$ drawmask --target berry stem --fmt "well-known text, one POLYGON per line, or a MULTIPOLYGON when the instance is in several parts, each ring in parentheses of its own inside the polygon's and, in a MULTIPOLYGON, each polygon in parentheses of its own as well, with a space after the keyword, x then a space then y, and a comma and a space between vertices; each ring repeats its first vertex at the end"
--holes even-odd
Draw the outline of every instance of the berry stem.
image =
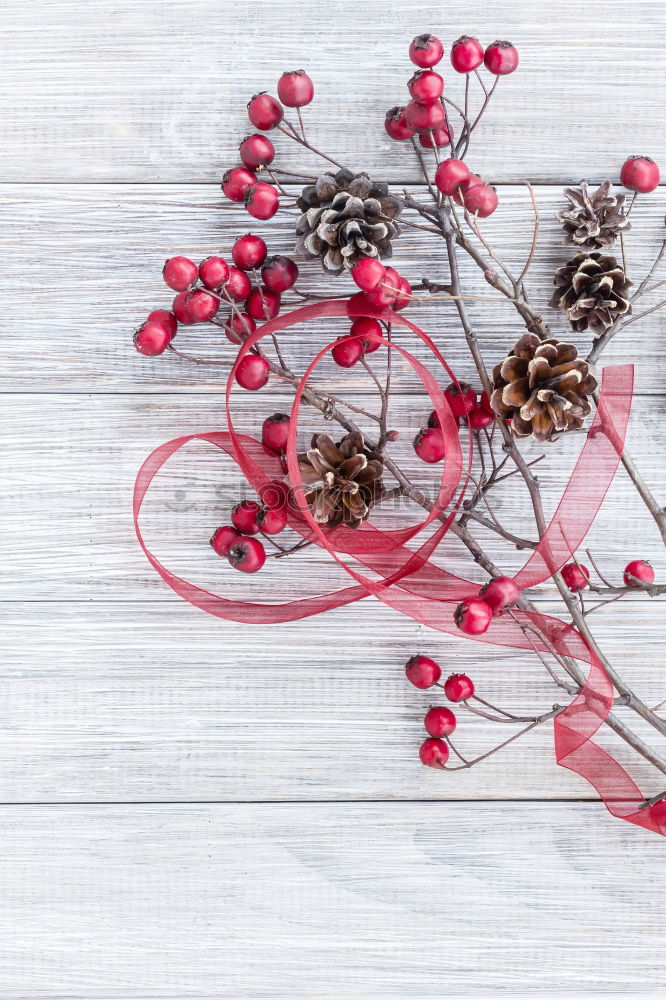
MULTIPOLYGON (((449 771, 454 771, 469 768, 483 761, 511 744, 537 726, 553 718, 561 712, 566 706, 556 705, 552 711, 534 719, 529 724, 507 739, 483 754, 477 757, 467 761, 463 764, 452 767, 445 765, 443 769, 449 771)), ((450 745, 450 738, 448 741, 450 745)))
POLYGON ((284 120, 291 130, 290 132, 278 124, 277 129, 289 138, 308 149, 308 150, 326 160, 340 169, 346 169, 337 161, 313 146, 310 142, 299 136, 292 125, 284 120))
POLYGON ((431 196, 434 202, 437 203, 439 199, 430 179, 428 170, 422 153, 413 137, 412 137, 410 141, 419 162, 422 174, 431 196))
POLYGON ((540 224, 540 215, 534 191, 528 180, 526 183, 533 207, 534 215, 534 223, 532 243, 528 257, 515 285, 516 291, 520 290, 524 291, 522 288, 523 282, 533 261, 537 246, 540 224))

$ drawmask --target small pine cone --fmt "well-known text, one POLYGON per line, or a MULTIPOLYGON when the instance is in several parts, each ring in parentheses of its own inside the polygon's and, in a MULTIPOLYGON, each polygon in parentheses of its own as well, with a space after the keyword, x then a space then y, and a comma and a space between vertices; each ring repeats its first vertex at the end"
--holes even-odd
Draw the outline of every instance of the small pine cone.
POLYGON ((400 212, 401 203, 389 193, 388 184, 371 180, 367 174, 354 174, 343 168, 334 175, 326 174, 319 177, 314 185, 305 186, 297 203, 303 214, 298 218, 296 250, 308 259, 320 258, 325 271, 339 275, 344 269, 350 270, 361 257, 387 258, 392 255, 392 240, 401 232, 394 220, 400 212))
POLYGON ((315 520, 319 523, 334 526, 344 524, 351 528, 357 528, 368 516, 373 503, 377 501, 383 492, 382 476, 383 464, 379 455, 370 451, 365 447, 362 435, 358 433, 349 433, 336 445, 327 434, 315 434, 312 440, 312 447, 306 452, 298 455, 299 470, 302 478, 304 492, 315 520))
POLYGON ((597 252, 577 254, 568 264, 556 270, 554 281, 556 288, 550 301, 551 306, 558 307, 566 314, 574 331, 578 332, 588 329, 596 336, 603 334, 620 316, 630 313, 631 308, 628 290, 632 285, 615 257, 597 252))
POLYGON ((566 243, 589 250, 613 248, 621 231, 630 231, 631 225, 627 216, 625 206, 626 195, 622 193, 615 194, 611 182, 606 179, 592 195, 585 180, 579 186, 565 189, 564 193, 570 203, 570 207, 557 213, 556 218, 563 225, 566 243))
POLYGON ((557 433, 581 428, 592 407, 587 398, 597 387, 596 379, 590 374, 588 363, 578 357, 578 352, 575 346, 552 339, 541 341, 535 334, 525 334, 515 345, 512 351, 493 371, 494 390, 491 399, 492 408, 502 419, 510 419, 512 432, 518 437, 532 436, 539 441, 551 441, 557 433))

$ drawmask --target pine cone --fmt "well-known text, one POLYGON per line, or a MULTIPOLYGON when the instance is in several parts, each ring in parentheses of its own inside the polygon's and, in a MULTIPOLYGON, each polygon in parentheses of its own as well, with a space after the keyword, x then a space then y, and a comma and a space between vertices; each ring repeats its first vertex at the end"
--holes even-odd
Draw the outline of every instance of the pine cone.
POLYGON ((577 254, 568 264, 556 271, 554 281, 556 288, 550 302, 551 306, 558 307, 566 314, 574 331, 579 332, 589 328, 597 337, 613 324, 618 317, 631 311, 628 289, 632 286, 615 256, 594 252, 577 254))
POLYGON ((368 517, 372 503, 380 497, 383 490, 381 479, 383 472, 383 464, 379 455, 365 448, 363 438, 359 433, 349 433, 336 445, 327 434, 314 434, 311 448, 306 452, 298 455, 299 468, 303 483, 303 489, 315 519, 319 523, 335 526, 342 523, 355 529, 368 517))
POLYGON ((563 225, 567 243, 591 250, 602 248, 608 249, 614 245, 620 232, 631 230, 631 225, 625 211, 625 193, 614 194, 611 182, 606 179, 593 194, 589 193, 587 181, 582 181, 579 186, 565 189, 564 193, 572 206, 557 213, 556 218, 563 225))
POLYGON ((336 274, 352 267, 361 257, 387 258, 392 254, 391 240, 401 232, 394 221, 401 208, 400 202, 389 194, 386 183, 373 181, 364 173, 353 175, 350 171, 342 169, 336 175, 325 174, 319 177, 315 184, 304 188, 296 203, 303 213, 298 220, 296 230, 298 237, 296 248, 306 258, 320 257, 324 270, 336 274))
POLYGON ((511 431, 518 437, 532 436, 540 441, 551 441, 556 433, 581 428, 591 408, 587 398, 597 387, 596 379, 590 374, 588 363, 578 357, 578 352, 575 346, 552 339, 541 341, 535 334, 525 334, 515 345, 511 353, 493 371, 494 390, 491 399, 492 408, 500 417, 511 420, 511 431))

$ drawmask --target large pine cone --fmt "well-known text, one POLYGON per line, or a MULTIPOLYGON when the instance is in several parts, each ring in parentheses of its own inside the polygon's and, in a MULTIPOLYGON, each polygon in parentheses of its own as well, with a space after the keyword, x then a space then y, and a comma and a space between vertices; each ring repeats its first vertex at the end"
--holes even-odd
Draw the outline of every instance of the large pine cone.
POLYGON ((491 399, 492 408, 500 417, 511 420, 511 431, 518 437, 532 436, 540 441, 550 441, 559 432, 581 428, 591 408, 587 397, 597 388, 597 382, 590 373, 588 363, 578 357, 577 347, 552 339, 541 341, 535 334, 525 334, 515 345, 511 354, 493 370, 494 389, 491 399))
POLYGON ((577 254, 568 264, 556 271, 554 281, 556 288, 550 302, 551 306, 558 307, 566 314, 574 331, 579 332, 589 328, 592 333, 599 336, 612 326, 617 318, 631 311, 628 290, 632 285, 616 258, 611 255, 594 252, 577 254))
POLYGON ((364 173, 355 175, 343 168, 336 175, 326 174, 319 177, 315 184, 304 188, 296 203, 303 213, 298 220, 296 229, 298 236, 296 250, 308 258, 321 258, 323 268, 330 273, 339 274, 344 269, 350 269, 362 257, 388 258, 392 253, 391 240, 400 233, 394 220, 401 208, 400 202, 389 194, 388 184, 373 181, 364 173))
POLYGON ((335 526, 343 523, 349 527, 356 528, 368 517, 372 504, 381 496, 383 489, 381 478, 383 471, 383 464, 379 455, 365 448, 363 438, 360 433, 349 433, 336 445, 327 434, 314 434, 311 448, 306 452, 298 455, 299 470, 303 481, 303 489, 315 520, 319 523, 335 526))
POLYGON ((557 213, 556 218, 563 226, 567 243, 590 250, 611 248, 615 243, 620 232, 629 230, 631 225, 626 214, 625 205, 626 196, 622 193, 615 194, 611 182, 607 179, 591 195, 587 182, 582 181, 579 186, 565 189, 564 193, 570 203, 570 207, 557 213))

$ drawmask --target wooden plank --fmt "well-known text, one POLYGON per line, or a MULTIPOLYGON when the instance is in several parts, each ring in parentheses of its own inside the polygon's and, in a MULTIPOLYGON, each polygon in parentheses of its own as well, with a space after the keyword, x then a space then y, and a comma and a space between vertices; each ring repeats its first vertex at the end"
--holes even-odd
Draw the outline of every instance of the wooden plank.
MULTIPOLYGON (((221 369, 194 366, 167 356, 154 359, 141 358, 131 347, 131 333, 151 308, 168 307, 173 296, 160 280, 164 258, 180 252, 199 260, 213 252, 228 254, 234 238, 248 230, 248 216, 212 186, 19 185, 0 187, 8 249, 4 266, 9 287, 23 288, 29 275, 27 295, 6 296, 6 362, 0 375, 0 387, 13 391, 120 390, 220 393, 221 369), (35 255, 45 263, 38 276, 35 272, 35 255)), ((531 297, 547 318, 554 334, 570 340, 571 330, 562 315, 547 306, 555 269, 572 256, 553 217, 564 201, 560 187, 539 187, 536 192, 542 216, 538 252, 527 283, 531 297)), ((469 310, 489 364, 500 359, 524 329, 509 302, 489 288, 479 270, 461 253, 462 281, 467 294, 491 298, 469 303, 469 310)), ((654 359, 666 335, 666 311, 651 314, 619 336, 603 357, 604 364, 631 360, 637 367, 636 391, 644 393, 664 392, 663 375, 654 359)), ((524 186, 500 190, 501 207, 483 228, 499 255, 520 272, 532 239, 532 206, 524 186)), ((461 378, 476 377, 452 303, 439 301, 413 305, 406 314, 434 336, 461 378)), ((663 235, 664 198, 659 194, 639 200, 633 215, 635 228, 627 237, 629 274, 639 282, 656 255, 663 235)), ((395 265, 415 284, 424 276, 437 281, 449 280, 443 244, 432 235, 406 227, 395 245, 395 265)), ((297 371, 312 359, 313 343, 319 347, 346 328, 344 323, 310 324, 285 335, 287 356, 297 371)), ((182 328, 176 341, 181 350, 211 358, 232 358, 231 347, 216 327, 182 328)), ((314 262, 302 264, 302 290, 347 296, 354 288, 350 279, 325 279, 320 267, 314 262)), ((251 227, 265 235, 272 252, 293 253, 293 219, 281 212, 273 222, 251 227)), ((325 382, 338 388, 367 385, 362 374, 323 364, 320 373, 325 382)), ((395 359, 397 392, 417 392, 414 375, 407 363, 395 359)), ((404 341, 419 356, 430 361, 412 337, 404 341)), ((591 337, 579 334, 575 341, 586 352, 591 337)), ((643 300, 646 308, 660 301, 658 292, 643 300)), ((284 308, 299 304, 292 296, 284 308)))
MULTIPOLYGON (((0 584, 0 599, 164 600, 172 604, 173 596, 148 564, 134 537, 131 515, 132 487, 140 465, 154 447, 177 436, 224 428, 221 401, 210 395, 53 395, 8 395, 0 403, 0 413, 6 433, 6 476, 2 492, 2 520, 7 560, 0 584)), ((241 481, 236 465, 209 444, 192 444, 170 460, 146 501, 142 522, 148 542, 171 569, 208 588, 250 600, 277 592, 284 601, 308 594, 315 578, 318 588, 336 589, 349 583, 347 575, 316 547, 287 560, 270 560, 258 578, 232 572, 209 548, 208 539, 219 523, 228 523, 231 508, 243 497, 254 496, 241 481)), ((587 539, 605 570, 616 579, 631 557, 653 558, 658 577, 666 579, 666 563, 658 533, 626 475, 619 473, 587 539)), ((660 496, 663 489, 662 461, 655 450, 666 420, 666 397, 637 398, 628 439, 649 483, 660 496)), ((439 474, 415 458, 411 441, 431 410, 427 402, 397 395, 391 421, 400 436, 391 453, 420 488, 435 496, 439 474)), ((530 459, 546 454, 538 469, 547 511, 553 513, 583 440, 571 434, 546 450, 527 443, 524 454, 530 459)), ((263 409, 263 396, 242 393, 236 428, 257 435, 265 415, 289 407, 289 396, 272 391, 263 409)), ((518 531, 517 511, 524 517, 523 535, 535 538, 521 482, 514 476, 498 486, 495 506, 500 519, 508 517, 518 531)), ((456 539, 446 540, 438 556, 448 568, 480 583, 485 577, 456 539)), ((526 555, 481 526, 475 532, 504 569, 518 570, 526 555)), ((379 526, 394 526, 418 515, 418 509, 401 501, 374 519, 379 526)), ((314 430, 329 429, 317 412, 305 410, 300 428, 304 443, 314 430)), ((354 397, 363 404, 373 405, 371 398, 354 397)))
POLYGON ((662 839, 606 817, 598 806, 582 804, 420 803, 335 805, 38 807, 2 809, 3 958, 0 985, 4 997, 50 1000, 154 1000, 231 998, 376 1000, 441 999, 442 989, 454 996, 543 996, 618 995, 651 999, 662 995, 666 967, 661 919, 666 898, 662 839))
MULTIPOLYGON (((564 698, 534 655, 484 646, 454 636, 441 636, 371 601, 283 627, 253 627, 217 621, 181 603, 69 604, 57 600, 49 604, 0 604, 0 643, 4 651, 0 802, 189 801, 589 798, 594 796, 586 782, 555 765, 551 725, 543 725, 478 767, 448 775, 421 767, 416 753, 424 735, 423 717, 430 705, 443 703, 442 691, 417 691, 404 679, 403 666, 418 651, 436 657, 446 674, 462 670, 474 677, 479 694, 500 707, 523 714, 542 713, 564 698)), ((631 600, 599 614, 597 635, 612 664, 651 706, 666 698, 661 611, 659 603, 631 600)), ((456 743, 463 753, 474 756, 505 740, 515 729, 478 718, 460 708, 456 743)), ((599 739, 628 766, 649 795, 662 789, 651 770, 608 733, 599 739)), ((660 739, 631 713, 619 708, 619 714, 655 747, 660 739)), ((553 603, 539 603, 544 612, 556 611, 553 603)))
MULTIPOLYGON (((309 0, 295 0, 276 17, 274 4, 261 0, 247 7, 217 0, 200 0, 194 19, 189 3, 119 0, 112 5, 41 1, 38 17, 19 0, 7 0, 3 12, 4 51, 0 111, 5 126, 0 160, 3 180, 214 182, 235 161, 238 142, 249 131, 245 105, 254 92, 273 89, 282 70, 304 65, 315 78, 316 100, 306 113, 309 134, 337 159, 396 178, 416 179, 411 151, 389 140, 382 127, 386 109, 407 100, 406 83, 413 70, 406 49, 414 34, 432 30, 448 43, 472 29, 487 44, 498 36, 511 38, 521 52, 520 72, 503 80, 484 126, 475 138, 471 160, 494 181, 579 179, 617 173, 624 156, 636 151, 666 161, 664 137, 655 133, 655 122, 661 121, 664 98, 661 55, 666 37, 665 10, 661 2, 609 0, 602 7, 564 0, 557 5, 557 27, 523 0, 508 0, 499 11, 494 4, 477 3, 471 23, 468 6, 459 0, 447 4, 445 18, 421 0, 391 5, 389 33, 384 9, 374 4, 377 20, 353 0, 314 10, 309 0), (600 31, 600 18, 613 32, 600 31)), ((311 169, 313 161, 280 135, 280 161, 288 169, 311 169)), ((443 62, 448 96, 462 102, 464 82, 443 62)))

